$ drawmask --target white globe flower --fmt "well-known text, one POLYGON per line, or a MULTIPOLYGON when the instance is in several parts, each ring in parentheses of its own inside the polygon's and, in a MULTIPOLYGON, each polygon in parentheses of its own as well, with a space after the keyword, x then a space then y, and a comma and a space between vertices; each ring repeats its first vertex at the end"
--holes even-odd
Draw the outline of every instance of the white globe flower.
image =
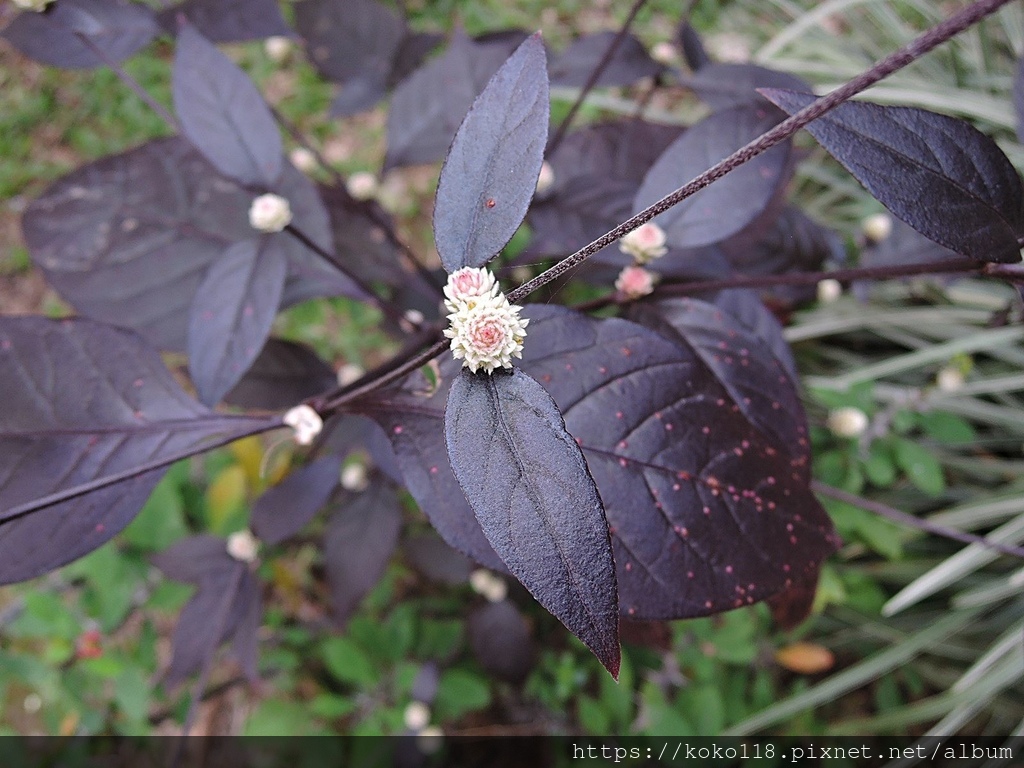
POLYGON ((257 230, 269 233, 278 232, 284 229, 292 220, 292 214, 288 200, 276 194, 268 193, 255 198, 249 210, 249 220, 252 227, 257 230))
POLYGON ((817 288, 817 298, 820 303, 831 303, 836 301, 841 297, 843 290, 841 283, 835 279, 830 278, 818 281, 817 288))
POLYGON ((459 308, 448 316, 451 326, 443 333, 452 340, 451 349, 454 359, 463 359, 463 365, 475 373, 481 369, 490 374, 497 368, 512 368, 512 357, 521 357, 528 321, 519 317, 521 307, 509 304, 503 293, 496 298, 489 300, 478 300, 459 308))
POLYGON ((616 289, 629 298, 636 299, 649 294, 653 292, 657 276, 640 266, 626 266, 620 273, 614 284, 616 289))
POLYGON ((650 52, 651 58, 658 63, 669 66, 674 65, 678 57, 678 51, 673 43, 665 41, 661 41, 653 46, 650 52))
POLYGON ((466 267, 450 274, 446 285, 443 290, 445 297, 444 305, 449 313, 455 313, 468 305, 470 309, 480 300, 488 301, 496 298, 499 294, 500 290, 493 274, 485 268, 466 267))
POLYGON ((938 373, 936 377, 936 384, 939 390, 943 392, 956 392, 963 388, 965 381, 965 377, 962 371, 957 367, 952 365, 943 367, 938 373))
POLYGON ((346 466, 342 471, 340 481, 343 488, 349 491, 360 492, 366 489, 369 485, 367 469, 362 463, 354 463, 346 466))
POLYGON ((863 435, 870 421, 864 411, 855 407, 843 407, 831 411, 827 420, 827 427, 837 436, 851 438, 863 435))
POLYGON ((281 63, 286 60, 292 48, 293 44, 290 38, 283 36, 273 36, 266 39, 264 43, 265 52, 275 63, 281 63))
POLYGON ((373 198, 377 195, 379 188, 379 184, 375 175, 368 172, 356 172, 349 176, 346 182, 346 188, 349 194, 356 200, 368 200, 373 198))
POLYGON ((865 218, 862 223, 862 229, 866 237, 873 242, 877 243, 885 240, 891 235, 893 227, 893 221, 891 215, 884 213, 878 213, 865 218))
POLYGON ((500 602, 507 597, 507 584, 505 580, 489 571, 481 568, 473 571, 470 576, 470 585, 474 592, 482 596, 490 602, 500 602))
POLYGON ((337 370, 337 378, 339 386, 346 386, 354 382, 363 376, 366 371, 361 367, 351 363, 345 363, 337 370))
POLYGON ((259 547, 259 543, 249 530, 234 532, 228 538, 226 547, 229 554, 232 558, 241 562, 251 563, 256 559, 259 547))
POLYGON ((412 701, 405 709, 403 717, 405 726, 411 731, 419 733, 429 724, 431 713, 429 706, 422 702, 418 701, 412 701))
POLYGON ((309 445, 323 429, 323 421, 314 409, 304 404, 292 408, 283 415, 282 419, 285 424, 293 428, 295 442, 300 445, 309 445))
POLYGON ((289 152, 289 160, 296 168, 305 173, 312 172, 318 165, 316 157, 312 151, 304 147, 298 147, 289 152))
POLYGON ((644 264, 663 255, 667 252, 665 231, 655 222, 647 222, 621 238, 619 242, 619 250, 632 256, 637 264, 644 264))

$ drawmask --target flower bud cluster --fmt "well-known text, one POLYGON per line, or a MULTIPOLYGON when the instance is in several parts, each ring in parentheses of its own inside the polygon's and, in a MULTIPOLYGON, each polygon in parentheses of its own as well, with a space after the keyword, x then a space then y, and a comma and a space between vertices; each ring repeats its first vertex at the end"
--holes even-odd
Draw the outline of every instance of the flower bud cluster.
POLYGON ((250 207, 249 216, 250 225, 257 230, 269 233, 278 232, 284 229, 292 220, 292 213, 288 199, 275 194, 269 193, 256 197, 250 207))
POLYGON ((15 6, 24 10, 38 12, 43 12, 53 0, 14 0, 14 4, 15 6))
POLYGON ((492 273, 485 268, 466 267, 451 274, 444 289, 445 301, 450 327, 443 333, 452 340, 451 349, 454 358, 463 360, 463 365, 475 373, 482 369, 490 375, 497 367, 512 368, 512 357, 521 357, 528 320, 518 317, 522 307, 510 304, 498 286, 492 273))
POLYGON ((631 299, 637 299, 651 293, 658 278, 656 274, 649 271, 642 266, 653 260, 659 258, 667 253, 666 234, 660 226, 653 222, 647 222, 621 238, 619 242, 619 250, 633 257, 634 263, 621 271, 615 283, 616 290, 631 299))

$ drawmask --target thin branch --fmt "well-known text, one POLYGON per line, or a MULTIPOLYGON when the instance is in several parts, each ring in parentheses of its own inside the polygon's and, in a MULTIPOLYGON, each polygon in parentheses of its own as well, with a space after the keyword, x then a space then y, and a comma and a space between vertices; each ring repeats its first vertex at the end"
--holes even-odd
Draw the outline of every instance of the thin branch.
POLYGON ((888 56, 857 77, 815 101, 724 159, 694 179, 510 293, 508 299, 514 303, 560 276, 574 269, 603 248, 682 201, 698 192, 736 168, 790 137, 806 125, 872 85, 915 61, 926 53, 1010 2, 1012 0, 980 0, 927 31, 907 45, 888 56))
POLYGON ((635 0, 625 20, 605 51, 601 59, 591 73, 568 112, 558 126, 547 148, 546 153, 550 158, 554 153, 563 140, 572 121, 589 93, 595 86, 601 75, 610 63, 621 43, 627 34, 635 18, 647 0, 635 0))
POLYGON ((812 480, 811 485, 812 490, 824 496, 859 507, 904 525, 936 535, 968 544, 975 544, 1019 558, 1024 559, 1024 548, 1003 544, 969 533, 930 522, 880 503, 872 501, 832 486, 812 480))
POLYGON ((176 451, 166 456, 59 491, 17 505, 5 511, 0 512, 0 530, 3 525, 37 511, 110 486, 148 472, 166 467, 180 460, 219 448, 246 437, 257 435, 285 426, 279 417, 267 417, 263 422, 239 433, 233 433, 228 437, 219 438, 210 442, 176 451))

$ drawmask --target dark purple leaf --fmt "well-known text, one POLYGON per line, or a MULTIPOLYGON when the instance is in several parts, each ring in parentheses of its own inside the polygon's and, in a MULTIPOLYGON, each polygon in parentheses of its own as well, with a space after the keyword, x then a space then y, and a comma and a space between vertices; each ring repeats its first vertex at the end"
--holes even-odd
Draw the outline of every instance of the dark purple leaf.
MULTIPOLYGON (((781 192, 790 174, 790 145, 788 141, 766 151, 654 219, 665 230, 668 244, 681 248, 690 248, 721 241, 740 231, 766 209, 781 192)), ((716 163, 772 127, 778 121, 767 105, 763 108, 744 106, 716 113, 696 124, 666 149, 646 175, 634 201, 635 212, 645 208, 685 184, 716 163)))
MULTIPOLYGON (((552 84, 560 86, 581 87, 586 84, 592 72, 602 60, 617 34, 613 31, 604 31, 577 38, 558 56, 551 62, 550 75, 552 84)), ((624 86, 629 85, 645 77, 654 77, 663 67, 650 57, 641 42, 634 35, 627 34, 619 43, 613 56, 595 83, 595 87, 624 86)))
POLYGON ((441 171, 433 214, 435 242, 445 269, 450 273, 467 266, 481 267, 495 257, 519 227, 532 200, 543 159, 549 121, 549 102, 545 50, 538 34, 522 44, 493 77, 473 104, 457 132, 441 171))
POLYGON ((782 630, 787 631, 794 629, 811 614, 818 585, 819 569, 798 580, 790 587, 767 600, 774 621, 782 630))
POLYGON ((752 425, 722 385, 694 352, 638 325, 620 319, 596 320, 553 306, 529 306, 526 312, 531 320, 523 367, 547 388, 563 412, 567 429, 579 442, 601 494, 612 533, 621 609, 626 618, 671 619, 711 614, 766 599, 818 569, 822 560, 838 546, 830 520, 807 486, 804 458, 789 458, 788 449, 752 425))
MULTIPOLYGON (((111 156, 82 167, 52 184, 27 210, 21 222, 31 256, 55 289, 83 315, 135 329, 161 349, 185 350, 189 306, 208 267, 231 243, 255 236, 246 215, 254 196, 220 175, 182 139, 175 137, 149 142, 123 154, 111 156)), ((312 297, 333 294, 359 295, 353 284, 296 241, 287 241, 290 273, 283 302, 286 306, 312 297)), ((311 182, 286 163, 278 192, 291 199, 295 225, 320 244, 331 245, 330 224, 311 182)))
POLYGON ((281 175, 283 146, 277 124, 261 94, 246 74, 192 27, 185 25, 178 34, 172 77, 172 86, 175 110, 185 135, 206 158, 222 173, 245 184, 272 187, 281 175))
POLYGON ((496 603, 489 603, 474 610, 468 618, 468 636, 473 653, 486 671, 502 680, 517 684, 522 682, 533 668, 535 660, 535 649, 528 624, 512 602, 506 600, 496 603))
POLYGON ((712 59, 707 52, 699 33, 688 23, 684 23, 677 28, 677 41, 682 51, 685 60, 691 71, 695 72, 712 63, 712 59))
POLYGON ((286 255, 280 241, 287 234, 274 234, 235 243, 211 264, 195 295, 190 312, 188 343, 189 371, 201 402, 213 407, 239 381, 263 348, 281 300, 287 269, 286 255))
POLYGON ((157 33, 158 27, 152 12, 144 6, 119 0, 61 0, 45 13, 25 12, 20 14, 3 30, 2 35, 23 54, 44 64, 71 69, 81 69, 103 66, 107 63, 79 36, 84 36, 112 61, 120 61, 129 57, 147 45, 157 33))
POLYGON ((225 538, 206 534, 189 537, 179 540, 163 551, 154 555, 151 560, 167 577, 176 581, 197 585, 206 580, 220 577, 234 568, 237 561, 228 553, 225 538))
POLYGON ((408 76, 421 65, 427 56, 441 43, 444 38, 442 34, 427 32, 409 32, 403 40, 393 61, 392 70, 389 77, 388 88, 392 88, 408 76))
POLYGON ((712 301, 717 306, 728 313, 769 350, 789 376, 792 382, 799 382, 800 378, 792 351, 783 334, 783 327, 776 317, 768 310, 754 291, 743 289, 730 289, 717 292, 712 301))
MULTIPOLYGON (((731 314, 712 304, 694 299, 681 298, 659 301, 656 305, 637 308, 636 319, 683 345, 700 359, 711 374, 716 378, 743 416, 769 438, 771 444, 781 446, 793 460, 793 468, 802 470, 804 481, 808 480, 810 449, 807 437, 807 422, 795 381, 768 344, 741 324, 731 314)), ((778 330, 776 344, 786 345, 778 330)))
POLYGON ((328 210, 335 246, 335 254, 348 270, 367 283, 383 283, 394 290, 413 282, 419 285, 419 276, 408 272, 402 265, 398 250, 377 221, 390 222, 390 217, 376 202, 351 202, 351 198, 342 190, 334 187, 320 186, 320 195, 328 210))
POLYGON ((182 610, 172 637, 172 659, 163 681, 167 687, 171 687, 200 671, 221 643, 233 641, 235 654, 250 679, 256 677, 256 636, 262 613, 259 583, 244 563, 233 560, 231 566, 223 571, 218 571, 200 583, 196 592, 182 610))
POLYGON ((324 557, 334 616, 339 625, 344 625, 361 600, 376 584, 382 575, 398 543, 402 522, 401 507, 395 491, 385 482, 375 478, 364 492, 356 494, 344 494, 338 501, 329 521, 324 540, 324 557))
MULTIPOLYGON (((805 127, 817 141, 895 215, 922 234, 960 254, 983 262, 1020 262, 1019 236, 1024 235, 1024 189, 1016 169, 993 141, 963 120, 914 108, 882 106, 865 102, 847 102, 805 127)), ((814 101, 814 95, 765 88, 762 93, 790 115, 814 101)))
POLYGON ((811 92, 811 86, 800 78, 790 74, 751 64, 735 63, 709 63, 687 80, 686 84, 707 104, 716 112, 742 105, 752 105, 767 109, 768 101, 755 89, 762 88, 781 88, 805 92, 811 92))
POLYGON ((429 61, 398 84, 392 97, 387 126, 387 151, 384 163, 385 170, 395 167, 435 162, 444 158, 462 119, 477 96, 519 43, 521 38, 513 44, 510 36, 473 42, 460 32, 456 32, 447 50, 440 56, 429 61))
POLYGON ((158 17, 162 27, 171 35, 177 34, 180 19, 183 15, 207 40, 218 43, 240 42, 276 36, 290 36, 292 32, 283 19, 277 0, 187 0, 160 12, 158 17))
POLYGON ((488 568, 504 571, 505 566, 488 543, 451 469, 445 448, 443 423, 445 404, 451 379, 458 375, 459 367, 448 355, 440 367, 443 386, 432 389, 419 371, 407 378, 399 388, 374 393, 358 404, 361 412, 381 426, 390 440, 402 472, 404 484, 433 526, 448 544, 488 568))
POLYGON ((338 483, 342 460, 339 455, 328 455, 293 471, 279 483, 265 491, 253 504, 250 525, 254 534, 266 544, 277 544, 293 536, 306 525, 327 502, 338 483))
POLYGON ((459 585, 467 582, 474 567, 473 561, 447 544, 438 536, 432 533, 427 533, 410 538, 403 542, 404 555, 413 567, 430 580, 449 585, 459 585))
POLYGON ((529 249, 531 254, 545 256, 571 253, 609 231, 631 215, 634 197, 648 169, 680 133, 681 128, 648 123, 638 119, 591 125, 570 133, 549 159, 555 177, 551 191, 531 206, 527 221, 534 233, 529 249))
POLYGON ((243 575, 236 599, 237 606, 233 611, 238 613, 237 623, 231 630, 232 653, 249 681, 254 682, 258 680, 258 652, 259 632, 263 618, 263 608, 260 582, 252 572, 247 571, 243 575))
POLYGON ((579 447, 565 429, 561 414, 543 387, 517 368, 510 373, 474 374, 464 370, 453 380, 445 411, 445 440, 452 468, 490 544, 509 569, 537 600, 588 646, 615 678, 621 661, 618 643, 618 611, 615 570, 607 524, 597 490, 579 447))
POLYGON ((374 0, 304 0, 295 5, 296 27, 303 39, 310 62, 324 78, 342 84, 344 94, 349 84, 362 83, 376 88, 381 95, 385 91, 395 58, 408 30, 405 23, 393 10, 374 0))
POLYGON ((331 389, 337 382, 334 370, 309 347, 295 342, 270 338, 252 365, 235 386, 223 399, 226 403, 247 408, 270 410, 283 410, 313 396, 331 389))
POLYGON ((0 419, 0 583, 29 579, 80 557, 111 539, 134 518, 164 471, 157 464, 278 424, 277 419, 237 417, 213 413, 187 396, 163 364, 158 354, 132 333, 86 320, 55 321, 39 318, 4 318, 0 323, 0 388, 6 405, 0 419))

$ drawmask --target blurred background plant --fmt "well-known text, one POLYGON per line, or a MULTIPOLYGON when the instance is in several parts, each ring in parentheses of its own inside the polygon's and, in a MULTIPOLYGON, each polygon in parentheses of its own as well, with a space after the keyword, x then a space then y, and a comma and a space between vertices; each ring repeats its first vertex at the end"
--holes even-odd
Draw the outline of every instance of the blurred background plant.
MULTIPOLYGON (((887 517, 888 508, 1010 546, 1024 544, 1024 382, 1020 295, 1003 284, 980 280, 915 279, 874 285, 822 285, 817 301, 786 317, 811 417, 816 479, 846 544, 824 569, 812 618, 790 633, 775 630, 763 604, 699 621, 627 625, 621 681, 615 685, 591 654, 519 588, 472 566, 439 542, 410 502, 402 552, 342 630, 326 613, 325 566, 312 542, 292 546, 261 567, 270 589, 261 643, 260 683, 248 686, 229 660, 216 666, 195 730, 204 733, 397 733, 437 728, 456 734, 918 733, 922 732, 1023 733, 1024 562, 989 548, 924 533, 887 517), (520 608, 525 623, 508 619, 509 600, 520 608), (521 626, 512 640, 494 627, 521 626)), ((165 578, 149 563, 151 554, 192 533, 228 534, 246 528, 250 502, 287 467, 289 452, 253 438, 173 468, 124 536, 44 579, 0 589, 0 733, 177 733, 185 716, 191 686, 161 687, 175 618, 192 590, 165 578)), ((69 311, 32 268, 19 234, 18 215, 47 182, 79 164, 168 132, 166 126, 107 70, 72 72, 38 66, 0 43, 0 312, 60 315, 69 311)), ((720 61, 750 61, 791 72, 827 92, 959 5, 911 0, 706 0, 697 4, 692 22, 720 61)), ((397 217, 399 232, 418 252, 433 253, 428 215, 437 166, 377 172, 383 157, 385 108, 338 121, 326 118, 333 88, 318 77, 293 42, 277 39, 228 48, 276 107, 305 133, 358 196, 374 196, 397 217)), ((866 94, 876 102, 917 106, 965 117, 994 138, 1019 169, 1024 165, 1011 93, 1017 58, 1024 46, 1024 11, 1015 3, 866 94)), ((562 47, 576 34, 615 28, 629 10, 623 2, 410 0, 404 4, 414 29, 448 32, 456 18, 471 35, 511 26, 543 29, 549 45, 562 47)), ((808 139, 800 144, 815 160, 799 164, 793 197, 808 215, 843 234, 846 253, 856 263, 884 263, 886 249, 911 247, 873 199, 808 139)), ((375 311, 338 299, 300 304, 278 318, 278 335, 309 343, 347 375, 378 362, 391 348, 375 311)), ((661 57, 683 62, 674 42, 679 2, 649 0, 633 29, 661 57)), ((171 45, 159 43, 127 63, 128 71, 168 104, 171 45)), ((703 109, 684 89, 668 89, 647 106, 650 119, 690 123, 703 109)), ((587 97, 581 120, 635 110, 634 92, 603 88, 587 97)), ((554 117, 564 115, 576 91, 555 90, 554 117)), ((357 490, 360 456, 349 460, 348 482, 357 490)), ((300 167, 310 162, 297 147, 291 158, 300 167)))

